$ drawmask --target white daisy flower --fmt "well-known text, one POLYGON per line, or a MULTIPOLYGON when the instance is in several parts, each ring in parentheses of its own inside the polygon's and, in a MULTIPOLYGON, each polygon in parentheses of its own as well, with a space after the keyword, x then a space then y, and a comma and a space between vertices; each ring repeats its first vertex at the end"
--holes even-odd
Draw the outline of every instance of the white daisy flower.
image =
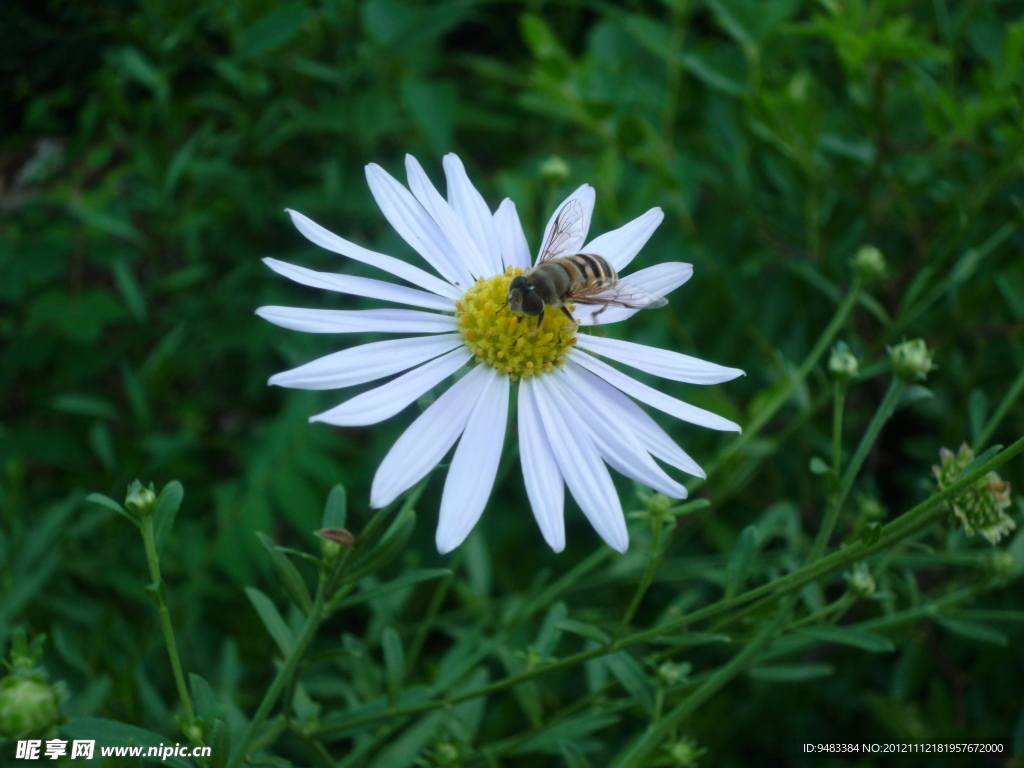
MULTIPOLYGON (((402 374, 309 420, 340 426, 364 426, 388 419, 461 370, 469 369, 410 425, 384 458, 372 482, 371 506, 384 507, 427 475, 458 441, 445 482, 436 537, 437 550, 446 554, 462 543, 480 518, 492 490, 507 429, 509 398, 516 383, 521 462, 527 494, 544 538, 556 553, 565 546, 563 511, 565 485, 602 539, 621 553, 629 546, 622 506, 607 466, 672 498, 685 498, 686 488, 666 473, 655 459, 701 478, 705 473, 634 400, 691 423, 717 430, 740 431, 735 423, 653 389, 604 362, 605 358, 672 381, 709 385, 731 380, 744 372, 667 350, 568 330, 561 311, 548 311, 535 333, 535 318, 517 316, 504 304, 511 280, 531 267, 530 250, 513 201, 505 199, 493 214, 454 153, 444 157, 448 199, 437 191, 415 158, 406 156, 408 189, 374 163, 365 169, 371 191, 388 221, 439 275, 341 239, 296 211, 288 211, 298 231, 320 247, 381 269, 415 287, 349 275, 318 272, 267 257, 269 268, 303 285, 385 301, 417 309, 324 310, 266 306, 256 313, 281 327, 313 333, 373 332, 406 336, 344 349, 272 377, 269 383, 298 389, 333 390, 402 374)), ((656 207, 622 227, 586 242, 595 199, 594 188, 583 184, 554 212, 545 232, 544 245, 553 257, 582 253, 601 255, 617 272, 626 269, 664 217, 656 207), (552 228, 567 205, 576 213, 573 227, 553 244, 552 228)), ((642 269, 622 278, 622 282, 662 297, 685 282, 692 274, 691 264, 673 262, 642 269)), ((628 319, 637 309, 578 304, 572 314, 584 326, 628 319)))

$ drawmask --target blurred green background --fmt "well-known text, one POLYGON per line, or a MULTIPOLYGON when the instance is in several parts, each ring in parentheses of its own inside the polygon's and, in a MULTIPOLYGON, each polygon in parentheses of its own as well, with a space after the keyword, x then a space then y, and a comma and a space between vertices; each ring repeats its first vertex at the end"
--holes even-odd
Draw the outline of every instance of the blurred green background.
MULTIPOLYGON (((362 166, 375 161, 403 180, 402 157, 410 151, 439 183, 441 154, 455 150, 493 208, 507 195, 516 202, 533 249, 553 205, 582 182, 597 187, 596 234, 659 205, 667 219, 637 260, 638 268, 671 259, 693 262, 696 274, 659 313, 644 313, 607 333, 746 369, 747 377, 712 389, 661 383, 664 390, 743 423, 790 377, 829 320, 850 279, 849 259, 864 242, 882 249, 890 270, 840 335, 877 374, 851 390, 846 430, 850 449, 886 389, 884 345, 921 335, 936 350, 933 396, 900 411, 873 452, 842 532, 875 500, 893 517, 927 496, 939 449, 976 438, 1024 365, 1024 238, 1019 231, 1024 193, 1024 3, 800 0, 665 2, 304 1, 13 0, 0 25, 0 643, 17 627, 48 635, 43 663, 68 689, 67 716, 99 715, 174 736, 175 695, 136 531, 111 512, 82 502, 94 490, 122 499, 128 482, 181 480, 187 493, 162 561, 185 667, 211 681, 235 719, 252 712, 272 674, 275 648, 241 589, 250 583, 281 599, 255 530, 307 550, 331 485, 347 486, 352 528, 366 521, 369 483, 380 460, 416 411, 366 429, 334 429, 305 420, 349 395, 268 389, 269 375, 365 339, 313 336, 276 329, 252 314, 261 304, 357 308, 363 301, 292 285, 260 264, 265 255, 323 270, 379 276, 303 240, 282 211, 293 207, 349 240, 404 258, 417 258, 387 225, 366 188, 362 166)), ((1024 752, 1022 624, 1002 621, 982 643, 924 621, 895 633, 896 653, 877 654, 819 645, 803 660, 834 665, 827 678, 776 683, 742 677, 698 712, 686 730, 707 750, 701 765, 797 764, 792 751, 805 741, 996 740, 1024 752)), ((700 491, 714 503, 679 534, 637 621, 645 626, 668 609, 716 599, 739 532, 770 508, 814 534, 827 488, 808 468, 812 456, 830 456, 830 383, 818 367, 764 432, 700 491)), ((573 503, 567 506, 568 548, 558 556, 546 550, 529 510, 517 463, 511 461, 465 554, 414 679, 430 679, 455 638, 492 626, 494 617, 601 546, 573 503)), ((374 660, 385 623, 408 637, 433 592, 428 584, 336 617, 321 637, 355 636, 374 660)), ((631 552, 566 597, 574 616, 621 616, 643 564, 641 531, 631 552)), ((962 571, 922 555, 918 562, 893 565, 882 585, 902 605, 956 582, 962 571)), ((580 728, 580 750, 598 767, 645 727, 643 712, 628 710, 580 728)), ((419 502, 420 524, 395 573, 406 567, 451 565, 433 549, 441 472, 419 502)), ((530 728, 528 713, 508 693, 488 701, 475 743, 490 744, 530 728)), ((588 689, 580 673, 540 679, 536 693, 545 711, 567 705, 588 689)), ((681 445, 704 465, 726 441, 723 436, 659 418, 681 445)), ((307 683, 325 712, 354 705, 343 668, 307 683)), ((554 741, 499 757, 496 766, 574 766, 554 741)), ((988 593, 978 604, 1021 619, 1024 599, 1013 587, 988 593)), ((1007 444, 1024 432, 1024 405, 1014 402, 991 440, 1007 444)), ((938 537, 982 558, 989 547, 950 530, 938 537)), ((729 657, 714 646, 688 657, 698 670, 729 657)), ((305 766, 303 747, 283 740, 275 754, 305 766)), ((1002 474, 1020 487, 1024 473, 1018 461, 1002 474)), ((352 746, 344 739, 328 745, 336 757, 352 746)), ((1024 561, 1024 538, 1011 547, 1024 561)))

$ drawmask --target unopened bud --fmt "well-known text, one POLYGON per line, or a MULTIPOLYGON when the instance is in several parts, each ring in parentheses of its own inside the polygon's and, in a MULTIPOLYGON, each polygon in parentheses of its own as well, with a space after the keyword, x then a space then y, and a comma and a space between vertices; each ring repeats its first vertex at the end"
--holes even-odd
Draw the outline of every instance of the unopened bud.
POLYGON ((828 366, 831 374, 837 378, 845 380, 856 376, 859 369, 859 364, 857 358, 852 354, 847 346, 844 342, 838 342, 834 348, 830 357, 828 366))
POLYGON ((846 576, 849 587, 851 593, 858 597, 866 598, 870 597, 874 594, 876 587, 875 581, 866 564, 858 562, 846 576))
POLYGON ((677 768, 696 768, 697 764, 697 759, 707 752, 707 748, 699 748, 695 740, 687 737, 683 737, 666 745, 666 749, 670 763, 677 768))
POLYGON ((677 664, 672 662, 666 661, 658 667, 657 672, 659 680, 664 686, 669 687, 685 680, 688 675, 691 668, 689 664, 677 664))
POLYGON ((147 517, 151 515, 155 512, 157 499, 157 495, 152 484, 147 488, 143 486, 137 479, 129 486, 125 500, 125 506, 130 510, 134 512, 140 517, 147 517))
POLYGON ((916 339, 905 341, 890 349, 890 358, 893 370, 896 376, 906 382, 911 382, 926 379, 928 372, 934 368, 932 354, 928 349, 923 339, 916 339))
POLYGON ((41 735, 58 723, 62 696, 47 683, 44 676, 39 673, 27 676, 13 675, 0 681, 0 735, 12 739, 16 739, 31 735, 41 735))
POLYGON ((562 158, 556 155, 551 155, 541 163, 540 168, 541 176, 547 181, 553 184, 558 184, 564 181, 568 178, 570 171, 568 163, 562 158))
POLYGON ((871 283, 885 278, 887 271, 886 263, 883 255, 877 247, 869 245, 864 245, 857 252, 852 261, 855 272, 862 282, 871 283))

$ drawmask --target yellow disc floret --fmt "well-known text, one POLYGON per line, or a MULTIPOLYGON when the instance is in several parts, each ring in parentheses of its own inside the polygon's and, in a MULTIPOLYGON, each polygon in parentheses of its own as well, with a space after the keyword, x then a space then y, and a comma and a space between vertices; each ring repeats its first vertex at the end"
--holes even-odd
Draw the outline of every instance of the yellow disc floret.
POLYGON ((456 303, 458 328, 477 361, 494 367, 514 380, 523 379, 553 370, 564 365, 568 352, 576 344, 575 331, 565 314, 559 309, 546 308, 543 324, 538 328, 537 317, 515 315, 505 303, 511 281, 523 271, 518 268, 509 268, 505 273, 488 279, 481 279, 456 303))

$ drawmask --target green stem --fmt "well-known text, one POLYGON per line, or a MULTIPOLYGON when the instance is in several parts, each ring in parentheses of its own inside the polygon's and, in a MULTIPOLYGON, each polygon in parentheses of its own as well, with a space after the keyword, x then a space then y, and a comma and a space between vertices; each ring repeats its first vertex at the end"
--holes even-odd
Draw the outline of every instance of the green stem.
POLYGON ((841 473, 841 460, 842 430, 847 383, 846 378, 837 378, 834 382, 833 421, 833 476, 837 483, 840 479, 841 473))
POLYGON ((405 673, 406 678, 410 674, 414 667, 428 635, 433 627, 440 610, 455 578, 454 574, 461 562, 462 556, 462 549, 460 548, 453 558, 450 565, 452 573, 441 579, 436 588, 423 620, 419 622, 416 634, 407 654, 405 673))
POLYGON ((994 413, 984 427, 972 446, 974 452, 979 452, 986 444, 995 430, 1024 389, 1024 366, 1020 372, 994 413))
POLYGON ((869 452, 884 425, 893 413, 906 385, 898 378, 894 377, 886 394, 878 408, 844 474, 838 492, 827 510, 824 520, 812 547, 808 562, 813 562, 821 557, 833 532, 846 499, 869 452))
POLYGON ((961 493, 976 481, 1024 451, 1024 436, 994 457, 882 528, 876 541, 871 545, 859 540, 773 581, 729 599, 723 599, 687 615, 643 631, 637 632, 599 647, 576 653, 479 688, 389 712, 376 713, 325 725, 314 734, 320 736, 376 721, 417 714, 505 690, 537 677, 627 648, 646 643, 757 600, 763 604, 800 589, 826 575, 872 555, 926 527, 946 513, 945 502, 961 493))
MULTIPOLYGON (((158 605, 165 642, 179 695, 190 731, 195 731, 195 718, 176 644, 164 587, 159 566, 159 557, 156 549, 152 515, 147 515, 142 520, 140 526, 153 589, 158 605)), ((191 740, 196 741, 196 734, 191 732, 184 734, 191 740)))
MULTIPOLYGON (((860 281, 855 281, 827 327, 820 337, 795 374, 758 413, 746 427, 743 433, 728 445, 723 450, 707 467, 707 475, 711 474, 752 440, 785 403, 808 375, 828 348, 858 302, 861 291, 860 281)), ((699 480, 689 486, 691 490, 702 484, 703 480, 699 480)))
POLYGON ((308 614, 301 633, 277 673, 230 759, 226 768, 236 768, 245 760, 249 748, 270 712, 288 683, 300 660, 314 637, 323 617, 324 609, 325 577, 320 580, 311 610, 308 614))
POLYGON ((615 636, 619 637, 624 633, 635 614, 646 592, 652 583, 664 557, 665 548, 662 544, 662 535, 665 522, 661 516, 655 516, 652 522, 652 540, 647 555, 647 564, 643 576, 621 621, 615 636))

